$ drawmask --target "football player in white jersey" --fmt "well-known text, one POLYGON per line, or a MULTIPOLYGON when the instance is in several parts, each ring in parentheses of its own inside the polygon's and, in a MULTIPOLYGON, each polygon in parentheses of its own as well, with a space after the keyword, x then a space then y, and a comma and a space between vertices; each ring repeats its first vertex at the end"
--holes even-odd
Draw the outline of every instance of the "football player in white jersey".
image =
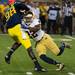
MULTIPOLYGON (((46 62, 46 63, 51 64, 58 66, 58 67, 59 68, 55 69, 59 71, 63 69, 64 65, 64 64, 56 61, 46 55, 47 50, 49 50, 56 55, 59 56, 63 53, 65 48, 70 47, 63 42, 61 44, 60 49, 53 40, 50 35, 46 34, 41 28, 41 21, 40 23, 39 19, 35 18, 32 18, 33 14, 31 13, 30 13, 25 16, 25 17, 27 21, 28 27, 30 31, 32 34, 33 39, 36 41, 36 51, 38 55, 40 58, 41 59, 46 62), (30 23, 29 21, 30 18, 30 23)), ((23 29, 24 31, 24 28, 23 29)))

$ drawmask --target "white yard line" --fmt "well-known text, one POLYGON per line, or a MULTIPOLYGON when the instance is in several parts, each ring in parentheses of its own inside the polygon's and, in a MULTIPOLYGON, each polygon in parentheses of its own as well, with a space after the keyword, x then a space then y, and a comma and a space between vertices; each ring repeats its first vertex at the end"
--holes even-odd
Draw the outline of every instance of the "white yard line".
POLYGON ((75 37, 70 36, 66 35, 65 36, 65 37, 70 39, 75 40, 75 37))
POLYGON ((71 72, 68 72, 68 75, 75 75, 75 73, 71 72))
POLYGON ((69 42, 67 41, 72 41, 72 39, 68 39, 64 38, 63 39, 59 38, 55 38, 52 40, 59 41, 64 41, 69 42))
POLYGON ((0 34, 1 35, 9 35, 7 34, 0 34))

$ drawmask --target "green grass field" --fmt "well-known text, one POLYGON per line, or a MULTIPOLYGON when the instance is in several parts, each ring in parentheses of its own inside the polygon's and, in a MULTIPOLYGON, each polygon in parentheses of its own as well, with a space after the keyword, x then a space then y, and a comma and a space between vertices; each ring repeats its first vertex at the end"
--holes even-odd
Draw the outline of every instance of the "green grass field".
MULTIPOLYGON (((72 39, 71 37, 71 41, 68 42, 71 43, 72 47, 72 49, 65 49, 65 52, 63 53, 64 54, 58 57, 54 55, 50 52, 48 50, 47 54, 48 56, 53 58, 64 63, 65 65, 65 66, 64 70, 59 72, 55 71, 56 67, 57 66, 51 65, 50 65, 42 61, 38 58, 39 61, 42 66, 48 69, 48 72, 45 73, 41 72, 35 72, 34 70, 34 66, 26 51, 22 46, 16 50, 16 51, 13 55, 11 60, 11 64, 6 64, 4 59, 5 55, 9 50, 9 46, 10 48, 11 46, 14 42, 8 35, 0 35, 0 75, 26 75, 26 72, 32 72, 32 75, 71 75, 67 73, 71 72, 74 73, 75 73, 75 40, 74 38, 72 39)), ((69 38, 64 36, 63 37, 59 35, 53 35, 52 37, 54 38, 56 43, 59 44, 61 38, 69 38)), ((32 44, 34 48, 34 43, 32 40, 32 44)), ((35 53, 35 48, 34 51, 35 53)), ((73 38, 74 37, 75 37, 74 35, 73 38)))

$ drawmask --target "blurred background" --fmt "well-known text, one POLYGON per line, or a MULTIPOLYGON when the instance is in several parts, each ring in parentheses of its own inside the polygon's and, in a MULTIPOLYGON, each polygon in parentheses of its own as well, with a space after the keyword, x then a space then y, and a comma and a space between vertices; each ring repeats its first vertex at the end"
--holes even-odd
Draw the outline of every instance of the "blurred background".
MULTIPOLYGON (((51 34, 57 34, 64 35, 66 34, 71 36, 75 34, 75 0, 62 0, 64 1, 60 0, 26 0, 30 2, 28 3, 32 8, 32 9, 37 17, 38 18, 39 18, 42 24, 42 28, 46 33, 51 34), (53 18, 54 17, 56 18, 53 18)), ((5 25, 6 25, 5 13, 6 13, 5 11, 7 6, 10 4, 12 4, 17 1, 20 1, 18 0, 0 0, 0 33, 5 33, 3 34, 7 33, 5 25)))

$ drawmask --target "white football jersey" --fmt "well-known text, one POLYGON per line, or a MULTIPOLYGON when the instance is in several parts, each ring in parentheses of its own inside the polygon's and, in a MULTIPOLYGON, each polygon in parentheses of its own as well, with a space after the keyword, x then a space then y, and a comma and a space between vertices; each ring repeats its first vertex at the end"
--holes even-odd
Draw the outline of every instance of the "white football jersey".
MULTIPOLYGON (((37 41, 41 40, 44 35, 44 31, 40 28, 39 30, 35 32, 33 36, 35 41, 37 41)), ((32 24, 31 22, 30 27, 34 27, 38 25, 39 24, 40 24, 42 23, 38 20, 40 19, 33 19, 32 24)))

